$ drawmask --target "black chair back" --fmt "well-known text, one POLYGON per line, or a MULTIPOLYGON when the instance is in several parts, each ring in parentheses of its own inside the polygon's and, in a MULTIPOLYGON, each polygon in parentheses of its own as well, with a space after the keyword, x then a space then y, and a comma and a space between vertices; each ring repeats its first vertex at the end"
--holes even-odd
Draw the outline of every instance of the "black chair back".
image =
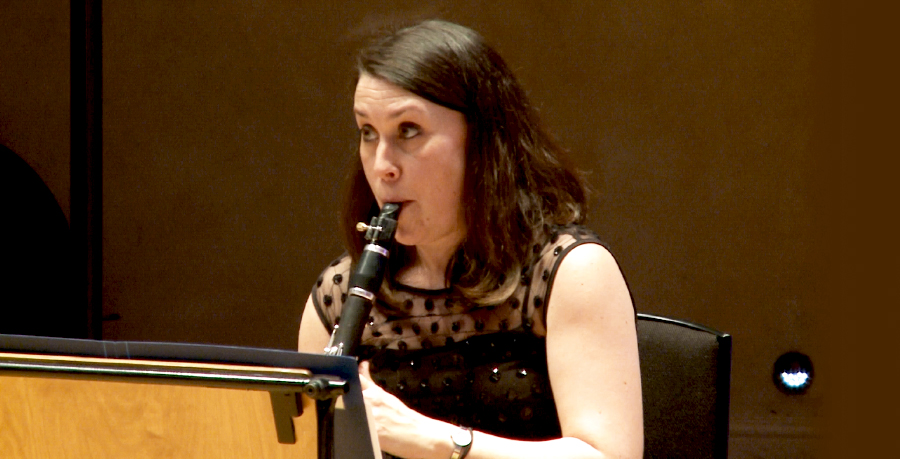
POLYGON ((723 459, 727 458, 731 362, 731 336, 727 334, 696 324, 648 314, 637 314, 637 330, 642 382, 645 444, 644 458, 710 458, 723 459))

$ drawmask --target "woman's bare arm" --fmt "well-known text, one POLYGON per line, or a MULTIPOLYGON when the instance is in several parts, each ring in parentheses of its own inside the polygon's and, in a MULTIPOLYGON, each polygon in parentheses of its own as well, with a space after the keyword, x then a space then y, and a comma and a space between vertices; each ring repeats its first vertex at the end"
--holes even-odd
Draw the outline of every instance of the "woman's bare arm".
MULTIPOLYGON (((518 441, 476 431, 468 459, 539 458, 641 458, 643 453, 643 425, 640 376, 633 308, 625 282, 615 261, 604 247, 587 243, 572 250, 563 261, 556 276, 547 311, 547 349, 549 373, 564 438, 538 442, 518 441)), ((367 405, 371 408, 381 444, 386 451, 401 457, 447 459, 452 449, 450 435, 457 427, 416 412, 370 381, 364 364, 361 377, 367 405)))

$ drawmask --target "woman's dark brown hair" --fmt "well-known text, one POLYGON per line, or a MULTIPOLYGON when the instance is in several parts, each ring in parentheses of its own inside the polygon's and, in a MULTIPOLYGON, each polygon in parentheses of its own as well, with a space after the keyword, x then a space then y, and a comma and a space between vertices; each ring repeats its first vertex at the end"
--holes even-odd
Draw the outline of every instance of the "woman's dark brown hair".
MULTIPOLYGON (((449 284, 458 294, 477 304, 490 304, 505 300, 513 291, 535 243, 550 224, 581 223, 585 216, 585 190, 576 172, 563 161, 563 152, 544 131, 523 90, 501 57, 474 31, 452 23, 430 20, 385 36, 360 51, 357 62, 358 72, 387 81, 432 102, 463 113, 468 126, 463 202, 467 234, 447 272, 449 284)), ((368 222, 379 210, 360 163, 357 159, 343 216, 343 228, 349 253, 357 260, 365 242, 355 230, 357 221, 368 222)), ((390 273, 396 273, 408 260, 407 249, 397 244, 392 251, 390 273)))

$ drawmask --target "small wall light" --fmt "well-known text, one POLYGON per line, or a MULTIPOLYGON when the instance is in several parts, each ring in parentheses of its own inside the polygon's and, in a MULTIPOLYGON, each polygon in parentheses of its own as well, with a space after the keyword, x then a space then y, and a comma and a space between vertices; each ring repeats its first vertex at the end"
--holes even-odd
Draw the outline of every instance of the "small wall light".
POLYGON ((776 361, 773 368, 773 381, 776 387, 781 391, 789 395, 802 394, 806 392, 810 386, 813 380, 814 374, 812 363, 809 357, 802 353, 792 351, 781 355, 776 361))

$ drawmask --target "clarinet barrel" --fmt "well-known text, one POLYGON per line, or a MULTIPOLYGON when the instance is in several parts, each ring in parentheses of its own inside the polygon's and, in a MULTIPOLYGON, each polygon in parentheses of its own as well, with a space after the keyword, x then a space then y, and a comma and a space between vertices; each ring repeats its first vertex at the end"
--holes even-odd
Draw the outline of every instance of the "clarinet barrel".
POLYGON ((393 241, 400 205, 393 203, 386 203, 377 217, 373 217, 369 226, 359 222, 357 229, 366 231, 365 237, 369 242, 365 247, 349 280, 349 289, 347 297, 343 304, 340 319, 333 332, 328 347, 324 350, 327 355, 355 356, 366 323, 377 293, 381 287, 389 255, 388 249, 393 241))

